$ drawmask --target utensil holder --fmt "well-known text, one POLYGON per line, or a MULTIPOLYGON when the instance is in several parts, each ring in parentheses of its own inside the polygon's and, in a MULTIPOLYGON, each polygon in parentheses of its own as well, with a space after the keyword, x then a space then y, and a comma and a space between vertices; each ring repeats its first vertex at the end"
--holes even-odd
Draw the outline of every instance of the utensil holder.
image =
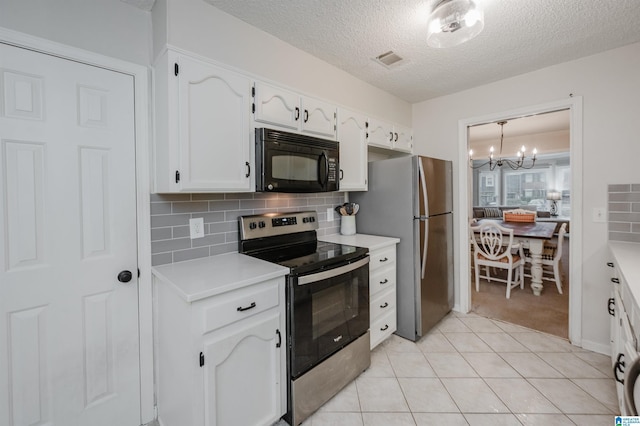
POLYGON ((347 215, 345 216, 341 216, 341 226, 340 233, 343 235, 354 235, 356 232, 356 228, 355 215, 347 215))

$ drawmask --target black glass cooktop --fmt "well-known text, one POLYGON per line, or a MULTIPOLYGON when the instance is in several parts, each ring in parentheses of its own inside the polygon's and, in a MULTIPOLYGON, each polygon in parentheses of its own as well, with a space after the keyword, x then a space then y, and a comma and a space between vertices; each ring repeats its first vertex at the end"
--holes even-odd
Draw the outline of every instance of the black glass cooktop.
POLYGON ((331 267, 338 263, 342 263, 366 255, 368 251, 366 248, 319 241, 315 241, 302 244, 285 247, 280 247, 251 253, 252 256, 290 268, 292 273, 297 274, 302 274, 331 267))

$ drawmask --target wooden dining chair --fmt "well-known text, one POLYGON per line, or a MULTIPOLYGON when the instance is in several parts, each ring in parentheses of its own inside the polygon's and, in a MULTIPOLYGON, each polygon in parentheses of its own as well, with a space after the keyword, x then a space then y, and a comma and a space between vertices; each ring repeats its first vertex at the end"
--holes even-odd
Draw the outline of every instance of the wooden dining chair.
POLYGON ((513 230, 503 227, 496 223, 483 223, 476 226, 470 226, 470 239, 473 245, 473 257, 476 289, 479 293, 479 278, 486 278, 489 282, 492 280, 506 283, 506 298, 510 299, 511 289, 519 285, 524 288, 524 258, 521 245, 513 241, 513 230), (507 269, 507 279, 490 276, 490 268, 507 269), (481 266, 485 266, 485 275, 482 275, 481 266))
MULTIPOLYGON (((541 279, 555 282, 559 294, 563 294, 560 266, 563 242, 566 232, 567 224, 563 223, 560 228, 558 234, 558 241, 555 243, 549 241, 545 241, 543 246, 542 259, 543 274, 541 279)), ((524 275, 527 277, 531 277, 530 269, 531 265, 531 255, 528 248, 523 249, 525 263, 529 270, 530 271, 524 275)))

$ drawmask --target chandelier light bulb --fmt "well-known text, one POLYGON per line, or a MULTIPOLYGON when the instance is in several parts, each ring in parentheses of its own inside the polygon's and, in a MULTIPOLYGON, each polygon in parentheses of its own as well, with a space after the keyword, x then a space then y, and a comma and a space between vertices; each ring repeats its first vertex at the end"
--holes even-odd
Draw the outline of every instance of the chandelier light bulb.
POLYGON ((526 150, 525 146, 523 145, 521 148, 521 152, 524 154, 526 150))
POLYGON ((473 154, 473 150, 471 148, 469 151, 469 158, 471 159, 473 154))

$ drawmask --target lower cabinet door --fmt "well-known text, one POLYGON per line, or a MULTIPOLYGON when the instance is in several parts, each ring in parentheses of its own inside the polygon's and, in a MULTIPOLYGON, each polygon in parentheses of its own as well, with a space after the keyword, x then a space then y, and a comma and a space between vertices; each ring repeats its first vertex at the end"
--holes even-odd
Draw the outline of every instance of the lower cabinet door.
POLYGON ((280 329, 280 312, 276 311, 269 314, 256 316, 221 329, 210 337, 205 336, 204 351, 204 374, 205 426, 245 426, 273 424, 283 415, 281 392, 283 384, 281 373, 281 356, 285 347, 284 331, 280 329))

